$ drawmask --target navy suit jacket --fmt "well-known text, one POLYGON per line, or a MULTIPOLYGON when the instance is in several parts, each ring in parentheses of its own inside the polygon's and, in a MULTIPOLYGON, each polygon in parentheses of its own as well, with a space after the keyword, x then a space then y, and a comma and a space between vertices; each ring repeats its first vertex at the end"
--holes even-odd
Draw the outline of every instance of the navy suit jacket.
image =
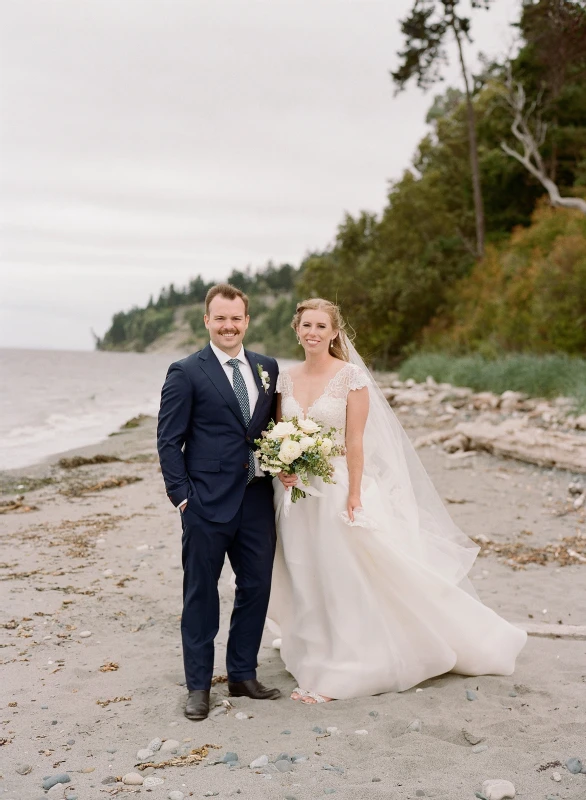
POLYGON ((235 516, 242 503, 247 481, 250 448, 275 414, 276 399, 275 390, 279 370, 276 359, 244 350, 259 389, 259 395, 250 423, 246 426, 233 388, 222 366, 208 344, 204 349, 172 364, 169 369, 162 391, 157 433, 157 443, 161 467, 168 496, 175 506, 187 498, 189 506, 205 519, 225 524, 235 516), (265 392, 258 372, 258 366, 269 373, 269 388, 265 392))

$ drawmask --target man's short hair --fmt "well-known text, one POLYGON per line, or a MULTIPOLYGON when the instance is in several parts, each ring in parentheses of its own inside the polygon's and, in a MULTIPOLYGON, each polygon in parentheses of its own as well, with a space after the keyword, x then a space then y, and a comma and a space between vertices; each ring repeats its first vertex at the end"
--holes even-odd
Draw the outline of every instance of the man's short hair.
POLYGON ((208 317, 209 315, 209 307, 213 298, 219 295, 227 299, 232 300, 237 298, 241 298, 245 307, 245 316, 248 316, 249 299, 247 295, 237 288, 230 284, 224 283, 213 285, 208 291, 205 300, 205 312, 208 317))

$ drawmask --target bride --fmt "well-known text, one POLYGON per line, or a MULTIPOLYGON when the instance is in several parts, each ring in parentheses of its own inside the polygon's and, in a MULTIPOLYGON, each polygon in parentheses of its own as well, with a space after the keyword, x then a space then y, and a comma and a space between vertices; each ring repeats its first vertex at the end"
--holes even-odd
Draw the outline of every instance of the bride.
POLYGON ((480 602, 466 576, 479 549, 454 525, 395 415, 347 337, 338 306, 321 298, 299 303, 292 325, 305 352, 305 361, 281 372, 277 384, 277 418, 310 417, 326 427, 335 427, 346 455, 334 458, 334 485, 313 476, 311 483, 320 496, 308 496, 291 506, 287 516, 284 512, 284 494, 298 479, 282 473, 274 480, 278 538, 268 622, 281 637, 281 658, 299 685, 290 697, 312 703, 405 690, 427 679, 451 671, 466 675, 511 674, 527 636, 480 602))

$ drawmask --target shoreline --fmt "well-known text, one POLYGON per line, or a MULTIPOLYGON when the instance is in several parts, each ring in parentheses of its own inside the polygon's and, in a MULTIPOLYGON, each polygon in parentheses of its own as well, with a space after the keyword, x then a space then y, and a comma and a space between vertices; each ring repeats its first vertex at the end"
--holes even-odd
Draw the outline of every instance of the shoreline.
MULTIPOLYGON (((0 584, 3 599, 0 617, 0 661, 4 711, 0 736, 2 786, 7 798, 43 796, 43 777, 67 772, 69 793, 86 800, 123 789, 115 779, 131 772, 165 781, 150 787, 154 800, 163 800, 171 790, 202 796, 310 800, 333 790, 341 800, 430 797, 439 800, 472 798, 487 778, 512 780, 519 796, 576 800, 584 796, 586 775, 572 775, 564 765, 571 757, 585 758, 586 709, 582 689, 586 641, 530 637, 512 677, 442 675, 402 694, 387 694, 307 708, 287 699, 295 684, 271 645, 272 635, 266 629, 259 657, 259 680, 282 689, 283 699, 263 703, 237 698, 226 708, 227 690, 221 681, 214 688, 212 718, 197 724, 183 718, 185 693, 180 645, 181 581, 181 529, 177 513, 166 497, 156 455, 153 417, 99 443, 60 453, 12 477, 50 477, 53 481, 24 492, 25 504, 36 510, 0 515, 0 584), (221 746, 199 764, 141 770, 136 753, 156 737, 175 741, 180 755, 209 743, 221 746), (264 754, 273 762, 282 752, 304 756, 283 774, 272 764, 253 770, 247 765, 264 754), (64 470, 57 465, 60 458, 101 456, 123 459, 64 470), (229 751, 237 753, 241 769, 213 763, 229 751), (476 700, 466 700, 466 689, 475 693, 476 700)), ((419 453, 455 521, 468 535, 544 553, 547 545, 584 530, 583 512, 567 510, 568 473, 474 452, 466 458, 455 458, 438 448, 425 448, 419 453)), ((585 624, 584 565, 563 566, 553 558, 517 569, 491 549, 474 564, 470 577, 482 601, 513 622, 585 624)), ((216 675, 221 678, 233 594, 226 569, 220 581, 221 629, 216 641, 216 675)), ((401 420, 412 439, 434 429, 438 422, 401 411, 401 420)), ((64 797, 63 785, 44 796, 64 797)), ((155 763, 170 756, 156 752, 155 763)))

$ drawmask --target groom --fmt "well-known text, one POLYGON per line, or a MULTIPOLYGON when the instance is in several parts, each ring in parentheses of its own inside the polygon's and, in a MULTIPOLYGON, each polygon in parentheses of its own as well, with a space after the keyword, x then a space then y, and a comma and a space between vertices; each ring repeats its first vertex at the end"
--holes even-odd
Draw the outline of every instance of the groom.
POLYGON ((227 283, 212 287, 206 296, 204 321, 211 341, 204 349, 170 365, 163 388, 158 423, 158 451, 166 489, 171 502, 180 509, 182 523, 183 607, 181 630, 188 697, 184 715, 198 721, 207 718, 214 661, 214 640, 219 628, 219 600, 217 583, 227 554, 236 577, 236 590, 226 654, 229 694, 257 699, 277 699, 280 690, 266 688, 256 680, 257 657, 268 605, 276 538, 271 479, 262 472, 251 447, 274 415, 278 366, 275 359, 246 351, 241 344, 249 323, 247 295, 227 283))

